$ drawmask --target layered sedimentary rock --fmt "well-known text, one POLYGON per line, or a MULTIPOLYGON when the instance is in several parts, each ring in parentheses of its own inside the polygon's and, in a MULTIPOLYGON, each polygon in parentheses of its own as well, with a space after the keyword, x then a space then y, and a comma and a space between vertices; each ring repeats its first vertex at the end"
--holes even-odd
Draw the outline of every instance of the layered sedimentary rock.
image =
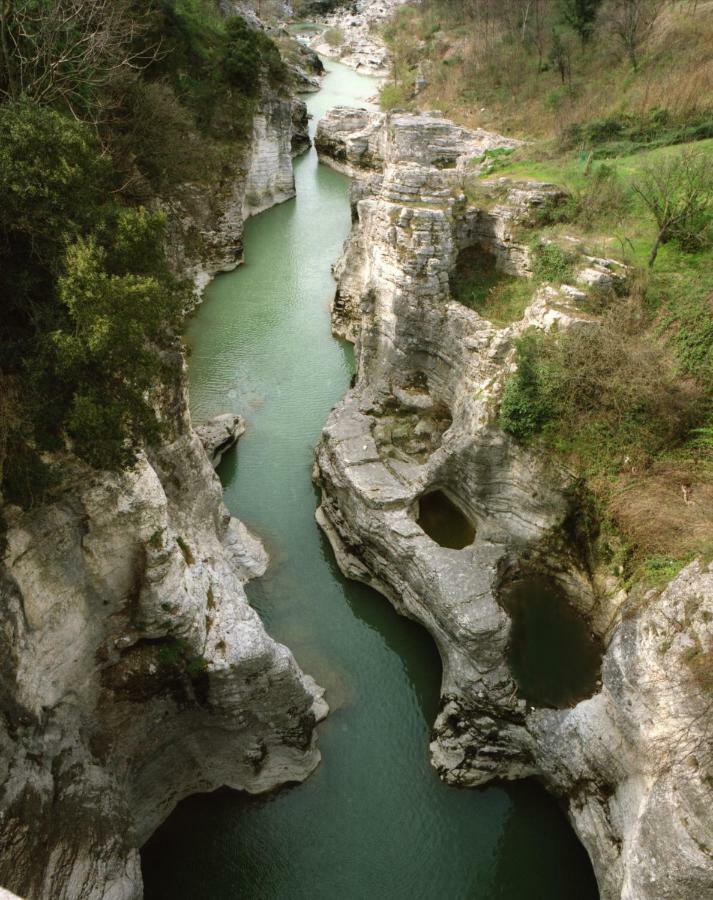
MULTIPOLYGON (((63 900, 132 900, 142 895, 139 847, 183 796, 225 785, 256 793, 305 778, 319 762, 313 724, 327 712, 321 690, 298 667, 290 651, 270 638, 246 598, 244 583, 264 572, 269 559, 259 540, 227 512, 206 446, 214 461, 239 434, 243 421, 233 416, 202 430, 203 443, 190 424, 184 374, 176 384, 166 385, 156 405, 171 437, 150 453, 142 453, 131 470, 118 474, 91 471, 70 456, 62 460, 63 488, 58 499, 28 512, 5 506, 0 563, 0 884, 24 897, 63 900)), ((241 175, 211 195, 205 189, 186 185, 180 199, 166 205, 173 265, 203 285, 211 272, 238 264, 245 216, 293 194, 291 160, 296 132, 306 126, 303 104, 269 94, 256 117, 254 141, 241 175)))
POLYGON ((288 649, 271 640, 246 598, 243 583, 264 571, 268 558, 259 541, 224 509, 221 488, 198 437, 188 427, 150 460, 143 456, 131 471, 114 477, 76 469, 74 483, 61 501, 35 512, 6 511, 9 524, 0 610, 5 718, 0 723, 2 769, 0 882, 28 897, 77 898, 128 898, 142 895, 138 848, 183 796, 225 785, 256 792, 305 777, 318 762, 312 727, 324 710, 316 686, 301 673, 288 649))
POLYGON ((595 575, 572 537, 572 480, 567 472, 523 449, 496 426, 503 381, 513 367, 513 341, 526 328, 596 328, 598 323, 578 306, 588 284, 621 277, 613 261, 582 257, 573 285, 539 288, 520 322, 499 328, 451 298, 450 281, 461 253, 481 254, 502 271, 526 275, 530 265, 529 243, 521 237, 543 206, 563 196, 556 186, 491 179, 481 186, 483 201, 468 201, 461 188, 485 162, 484 151, 512 145, 501 137, 461 129, 436 116, 336 110, 321 121, 315 142, 324 160, 358 175, 352 191, 354 228, 336 269, 338 289, 332 313, 335 331, 356 340, 357 383, 328 419, 317 453, 315 476, 323 491, 318 519, 330 538, 344 573, 377 587, 403 613, 425 624, 436 641, 443 661, 442 701, 431 748, 433 764, 447 782, 473 787, 495 777, 538 776, 567 803, 570 818, 590 854, 604 898, 692 898, 704 895, 713 880, 709 738, 712 712, 689 660, 713 641, 713 570, 695 562, 662 593, 625 595, 610 578, 595 575), (512 579, 537 574, 553 578, 605 645, 601 682, 595 695, 567 709, 535 708, 520 699, 506 657, 512 623, 499 598, 512 579), (439 545, 418 526, 419 498, 436 489, 445 493, 476 527, 475 542, 460 551, 439 545))
POLYGON ((292 159, 311 147, 306 106, 302 100, 281 95, 264 86, 253 121, 251 140, 247 143, 245 152, 238 155, 224 181, 207 191, 205 185, 183 184, 171 199, 160 204, 167 218, 169 256, 175 270, 193 279, 199 291, 203 289, 214 273, 232 270, 243 262, 242 234, 246 219, 296 195, 292 159))

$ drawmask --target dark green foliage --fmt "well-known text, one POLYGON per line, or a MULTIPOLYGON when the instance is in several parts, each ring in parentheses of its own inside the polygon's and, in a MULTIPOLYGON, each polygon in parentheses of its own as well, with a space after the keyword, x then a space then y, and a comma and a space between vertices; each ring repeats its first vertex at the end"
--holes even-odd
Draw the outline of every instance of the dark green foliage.
POLYGON ((506 382, 500 413, 500 426, 520 440, 526 441, 544 430, 546 439, 559 449, 576 455, 591 469, 618 467, 625 455, 633 459, 644 459, 684 439, 691 428, 699 426, 705 413, 702 390, 692 383, 682 381, 663 345, 657 346, 645 332, 645 321, 635 305, 623 303, 612 308, 600 323, 560 334, 526 333, 517 344, 518 370, 506 382))
POLYGON ((261 72, 264 72, 271 83, 276 85, 286 81, 287 73, 276 45, 264 32, 250 28, 244 20, 239 17, 229 19, 226 26, 226 47, 222 66, 228 82, 248 95, 254 95, 257 89, 261 72))
POLYGON ((95 467, 117 469, 131 464, 139 448, 158 439, 163 429, 154 410, 155 399, 176 376, 178 333, 187 290, 172 277, 165 255, 163 219, 137 205, 171 193, 185 181, 218 180, 235 144, 248 136, 260 83, 279 90, 287 75, 275 43, 263 32, 252 28, 239 16, 223 19, 214 0, 156 0, 148 5, 126 0, 86 4, 87 21, 57 19, 55 1, 18 0, 4 26, 12 39, 26 27, 35 57, 9 65, 0 59, 0 445, 0 475, 3 498, 27 506, 40 501, 58 482, 48 454, 70 450, 95 467), (67 46, 86 47, 91 40, 74 70, 54 55, 67 46), (21 99, 17 75, 21 69, 36 80, 21 99), (47 103, 40 86, 50 84, 47 103))
POLYGON ((154 24, 149 40, 160 39, 164 52, 151 66, 147 74, 151 78, 167 78, 172 88, 193 113, 196 123, 203 133, 219 136, 230 134, 234 137, 244 135, 252 108, 251 103, 264 77, 274 88, 286 82, 287 72, 276 45, 266 33, 249 25, 239 15, 223 19, 209 0, 163 0, 156 10, 154 24))
POLYGON ((598 10, 601 5, 601 0, 559 0, 559 13, 562 22, 572 28, 578 35, 583 43, 589 41, 593 34, 598 10))
POLYGON ((72 386, 73 392, 65 427, 77 453, 96 467, 114 468, 131 463, 138 444, 158 438, 158 423, 147 395, 171 372, 160 351, 170 347, 175 340, 183 296, 166 269, 162 253, 162 220, 139 209, 122 212, 114 229, 112 253, 105 251, 92 236, 68 247, 64 274, 59 280, 59 300, 69 313, 67 327, 52 332, 56 372, 63 384, 72 386))
POLYGON ((59 477, 56 469, 44 462, 35 449, 24 441, 18 433, 11 435, 6 447, 6 456, 3 469, 3 495, 5 501, 29 508, 37 501, 42 499, 48 491, 58 483, 59 477))
POLYGON ((27 102, 0 107, 0 186, 2 201, 0 205, 0 233, 4 244, 11 240, 26 241, 28 252, 45 260, 56 254, 58 244, 67 239, 71 239, 97 223, 103 199, 111 183, 111 167, 90 130, 74 120, 52 110, 27 102))
POLYGON ((538 433, 554 413, 548 380, 547 368, 542 366, 544 343, 547 339, 539 333, 528 331, 516 343, 518 366, 517 370, 506 382, 500 409, 500 424, 503 429, 521 441, 526 441, 538 433))
POLYGON ((713 137, 713 120, 707 117, 700 117, 692 121, 676 122, 665 109, 654 109, 646 116, 620 113, 603 119, 569 125, 563 137, 563 147, 581 147, 591 150, 594 159, 612 158, 667 146, 686 143, 713 137))
POLYGON ((111 199, 112 169, 87 127, 51 110, 24 103, 0 107, 0 175, 3 197, 0 212, 1 377, 12 378, 21 385, 13 410, 15 422, 8 437, 3 475, 3 495, 25 505, 39 499, 54 482, 37 451, 61 449, 69 438, 77 454, 97 467, 115 468, 130 463, 139 444, 156 438, 159 428, 148 395, 168 372, 165 351, 173 345, 184 294, 168 271, 163 248, 163 220, 143 210, 123 208, 111 199))

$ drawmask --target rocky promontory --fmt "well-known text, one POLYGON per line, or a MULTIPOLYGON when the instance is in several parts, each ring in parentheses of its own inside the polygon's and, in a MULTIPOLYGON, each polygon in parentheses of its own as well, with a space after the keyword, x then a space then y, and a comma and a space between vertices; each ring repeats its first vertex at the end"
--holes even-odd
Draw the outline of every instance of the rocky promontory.
POLYGON ((482 199, 469 199, 463 187, 487 162, 486 152, 514 146, 501 136, 461 128, 434 114, 376 113, 338 108, 321 121, 315 142, 323 160, 356 176, 352 192, 353 230, 336 269, 338 287, 333 308, 333 330, 355 341, 358 371, 355 385, 330 416, 318 447, 315 474, 323 495, 317 518, 331 540, 342 571, 382 592, 400 612, 424 624, 437 643, 443 663, 441 709, 434 726, 431 760, 443 779, 455 785, 477 786, 493 778, 537 777, 566 804, 571 821, 590 854, 603 898, 691 898, 703 896, 713 876, 708 745, 713 712, 688 661, 693 647, 709 645, 713 623, 713 568, 695 561, 663 591, 626 590, 597 568, 572 535, 577 500, 571 473, 522 446, 498 428, 497 415, 503 384, 514 365, 514 341, 527 329, 597 328, 597 321, 581 303, 589 284, 622 277, 614 261, 581 256, 570 285, 533 287, 531 302, 518 322, 499 327, 453 298, 452 281, 461 253, 516 276, 530 273, 531 248, 522 231, 537 221, 537 211, 563 194, 558 186, 493 178, 482 181, 482 199), (507 658, 513 623, 503 600, 509 584, 535 577, 547 577, 588 625, 602 646, 601 675, 587 697, 562 708, 534 705, 522 698, 507 658), (469 524, 470 536, 456 548, 433 538, 422 526, 423 506, 436 496, 469 524))

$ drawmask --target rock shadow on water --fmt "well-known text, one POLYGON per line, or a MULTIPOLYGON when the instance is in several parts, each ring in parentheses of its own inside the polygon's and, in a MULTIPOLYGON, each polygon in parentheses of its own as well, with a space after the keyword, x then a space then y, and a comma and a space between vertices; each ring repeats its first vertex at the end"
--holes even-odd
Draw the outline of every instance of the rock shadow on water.
POLYGON ((508 661, 521 696, 532 705, 565 709, 592 695, 597 689, 600 677, 603 648, 586 621, 571 604, 564 591, 553 578, 538 573, 517 579, 500 590, 500 601, 512 620, 508 657, 508 661))

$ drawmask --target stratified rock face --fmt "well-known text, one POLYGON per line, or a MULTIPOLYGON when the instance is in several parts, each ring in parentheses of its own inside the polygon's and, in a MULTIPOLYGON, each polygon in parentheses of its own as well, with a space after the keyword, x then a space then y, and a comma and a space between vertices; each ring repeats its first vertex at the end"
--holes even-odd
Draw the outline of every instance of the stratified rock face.
POLYGON ((310 146, 309 139, 304 143, 307 121, 304 101, 274 98, 262 104, 253 121, 253 136, 246 180, 243 205, 243 217, 247 218, 295 196, 295 182, 292 164, 294 139, 296 149, 301 152, 310 146))
POLYGON ((252 138, 244 154, 235 160, 233 169, 222 184, 206 191, 205 185, 185 184, 170 201, 160 203, 167 220, 169 257, 176 272, 188 277, 196 283, 197 297, 215 273, 233 270, 243 262, 243 228, 246 219, 296 195, 292 159, 311 147, 306 107, 302 100, 281 95, 264 86, 258 105, 259 110, 254 117, 252 138))
POLYGON ((0 720, 0 847, 0 883, 26 896, 60 898, 132 898, 142 896, 138 848, 184 795, 227 785, 254 792, 306 777, 319 761, 312 726, 325 710, 316 685, 302 674, 289 651, 271 639, 247 601, 243 584, 266 569, 267 556, 259 541, 223 507, 221 488, 197 435, 188 429, 150 460, 143 456, 129 473, 114 476, 78 470, 64 499, 33 514, 8 509, 8 544, 4 560, 0 630, 4 718, 0 720))
MULTIPOLYGON (((713 637, 713 574, 694 563, 660 596, 652 594, 622 619, 623 594, 610 597, 570 545, 565 525, 570 508, 568 474, 517 445, 495 425, 502 384, 513 365, 513 341, 526 327, 591 328, 598 324, 575 306, 583 291, 575 285, 539 288, 521 321, 501 329, 451 298, 449 282, 461 251, 484 252, 505 272, 527 274, 530 252, 518 234, 540 207, 562 196, 556 186, 486 182, 487 203, 480 208, 464 199, 463 176, 477 173, 484 150, 509 145, 504 139, 456 127, 437 117, 335 110, 320 123, 316 143, 323 159, 358 175, 352 191, 354 228, 336 269, 338 289, 333 308, 333 329, 356 340, 357 384, 331 414, 318 447, 315 474, 323 495, 318 517, 346 574, 380 589, 400 611, 424 624, 436 640, 443 660, 442 703, 431 748, 433 764, 448 783, 473 786, 495 777, 539 776, 569 804, 570 818, 592 858, 603 898, 700 898, 713 882, 710 753, 703 755, 712 720, 684 648, 709 648, 713 637), (537 709, 520 700, 506 658, 511 621, 497 598, 510 578, 540 572, 554 578, 576 608, 587 617, 606 644, 601 685, 596 695, 567 710, 537 709), (444 491, 476 528, 472 545, 456 551, 434 541, 418 526, 419 497, 436 490, 444 491), (698 748, 696 762, 676 744, 675 734, 698 748)), ((619 276, 612 261, 585 258, 579 270, 595 270, 601 278, 619 276)))

